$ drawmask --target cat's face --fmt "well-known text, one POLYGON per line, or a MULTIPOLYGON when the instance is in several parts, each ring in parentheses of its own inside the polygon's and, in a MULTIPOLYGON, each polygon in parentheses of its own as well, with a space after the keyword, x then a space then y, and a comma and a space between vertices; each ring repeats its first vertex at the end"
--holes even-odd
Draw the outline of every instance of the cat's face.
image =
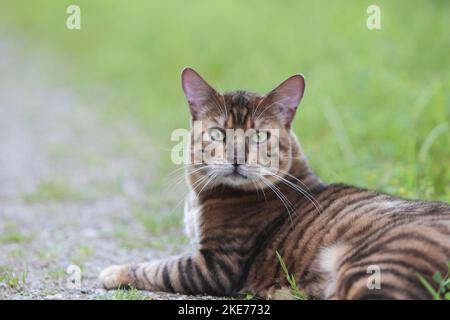
POLYGON ((254 189, 263 189, 286 175, 290 168, 292 156, 292 147, 296 142, 290 131, 290 126, 304 91, 304 78, 300 75, 292 76, 266 95, 262 95, 245 91, 236 91, 221 94, 212 88, 200 75, 190 68, 185 68, 182 74, 182 86, 188 101, 192 118, 191 143, 190 148, 192 165, 188 165, 188 176, 193 187, 200 186, 226 185, 245 190, 254 189))

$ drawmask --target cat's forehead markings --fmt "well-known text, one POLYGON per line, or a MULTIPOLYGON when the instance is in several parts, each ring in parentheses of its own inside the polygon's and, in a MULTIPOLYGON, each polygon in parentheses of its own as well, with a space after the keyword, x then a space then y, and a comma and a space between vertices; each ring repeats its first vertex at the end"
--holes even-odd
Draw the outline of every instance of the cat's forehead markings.
POLYGON ((251 114, 249 113, 246 118, 245 126, 248 130, 248 128, 252 128, 254 125, 253 118, 251 114))
POLYGON ((252 113, 248 106, 235 106, 228 109, 228 115, 224 122, 224 126, 226 129, 231 128, 240 128, 247 129, 252 128, 254 124, 253 120, 252 113))
POLYGON ((234 116, 232 112, 230 112, 229 111, 228 116, 225 121, 224 127, 227 129, 233 128, 234 126, 234 116))

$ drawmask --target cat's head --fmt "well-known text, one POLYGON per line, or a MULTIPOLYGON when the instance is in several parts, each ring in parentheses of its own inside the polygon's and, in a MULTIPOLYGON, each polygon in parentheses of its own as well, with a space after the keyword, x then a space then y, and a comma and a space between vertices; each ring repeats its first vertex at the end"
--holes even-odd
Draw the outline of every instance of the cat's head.
POLYGON ((191 139, 190 152, 192 165, 188 165, 188 175, 192 185, 216 185, 220 184, 246 190, 266 187, 283 177, 290 171, 293 155, 293 150, 297 144, 295 137, 291 134, 290 127, 298 106, 303 95, 305 84, 303 76, 299 74, 294 75, 284 81, 273 90, 264 95, 240 90, 231 92, 219 93, 200 76, 197 72, 190 68, 185 68, 182 73, 182 87, 187 99, 192 117, 191 139))

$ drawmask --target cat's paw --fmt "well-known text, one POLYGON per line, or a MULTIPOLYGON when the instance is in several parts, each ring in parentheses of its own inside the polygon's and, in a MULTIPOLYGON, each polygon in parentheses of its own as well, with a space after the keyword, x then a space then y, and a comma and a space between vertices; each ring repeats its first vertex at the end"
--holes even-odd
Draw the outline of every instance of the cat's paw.
POLYGON ((124 287, 129 286, 134 284, 134 278, 130 266, 126 265, 112 265, 101 272, 99 276, 100 281, 104 287, 104 288, 109 289, 115 289, 120 287, 124 287))

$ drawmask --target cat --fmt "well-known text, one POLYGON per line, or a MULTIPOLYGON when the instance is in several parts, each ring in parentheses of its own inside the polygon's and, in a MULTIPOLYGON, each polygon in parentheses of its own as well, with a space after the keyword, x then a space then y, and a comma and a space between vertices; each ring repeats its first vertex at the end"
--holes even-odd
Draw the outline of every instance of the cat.
MULTIPOLYGON (((250 163, 250 148, 246 148, 244 157, 211 162, 187 165, 186 174, 190 190, 185 206, 185 226, 194 248, 193 252, 159 261, 110 267, 101 272, 100 279, 106 289, 130 286, 145 290, 174 292, 188 294, 208 294, 220 296, 237 296, 247 292, 263 298, 273 298, 289 286, 281 264, 281 258, 301 291, 312 299, 427 299, 432 298, 419 279, 418 274, 429 280, 437 270, 445 274, 447 262, 450 258, 450 205, 440 202, 409 200, 343 184, 325 184, 311 169, 299 143, 290 126, 305 90, 305 80, 301 74, 294 75, 265 95, 242 91, 219 93, 191 68, 185 68, 182 73, 182 87, 187 99, 193 123, 200 120, 202 124, 200 137, 208 136, 200 150, 190 152, 202 152, 207 144, 237 149, 238 143, 226 144, 226 129, 254 129, 253 137, 240 142, 240 146, 254 142, 259 145, 277 145, 268 152, 267 158, 279 158, 276 170, 266 170, 266 164, 250 163), (274 129, 278 133, 270 136, 268 131, 274 129)), ((191 135, 191 147, 199 138, 191 135)))

